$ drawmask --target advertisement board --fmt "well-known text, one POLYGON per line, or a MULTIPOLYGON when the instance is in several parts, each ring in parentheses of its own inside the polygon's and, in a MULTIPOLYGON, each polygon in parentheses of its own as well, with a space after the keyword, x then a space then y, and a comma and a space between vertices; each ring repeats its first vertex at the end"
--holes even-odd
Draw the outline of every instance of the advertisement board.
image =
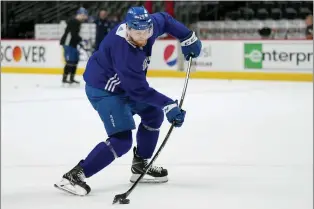
MULTIPOLYGON (((202 48, 201 53, 199 57, 193 61, 194 70, 197 71, 242 71, 242 60, 241 62, 242 55, 238 52, 241 51, 242 44, 241 42, 221 41, 212 41, 206 40, 202 42, 202 48)), ((185 62, 185 67, 187 64, 185 62)))
MULTIPOLYGON (((200 56, 196 59, 193 59, 192 71, 191 78, 198 78, 244 79, 271 80, 286 80, 311 81, 313 72, 313 41, 292 41, 288 40, 282 41, 259 41, 227 40, 202 40, 202 48, 200 56)), ((41 73, 58 74, 62 73, 65 63, 63 56, 63 49, 59 44, 58 40, 1 40, 1 72, 34 73, 41 73)), ((187 66, 187 62, 182 59, 182 55, 180 43, 175 40, 156 40, 152 49, 152 53, 148 67, 148 76, 167 77, 185 77, 183 71, 187 66)), ((77 74, 83 74, 86 64, 91 54, 80 49, 80 58, 77 74)))
MULTIPOLYGON (((59 41, 55 40, 27 41, 19 40, 14 41, 1 41, 1 66, 8 67, 36 67, 45 68, 63 68, 65 63, 63 55, 63 47, 59 45, 59 41)), ((80 48, 79 49, 80 54, 78 68, 82 68, 84 69, 91 54, 91 52, 87 52, 80 48)))
POLYGON ((264 43, 244 43, 244 69, 257 69, 266 70, 299 71, 313 71, 313 47, 310 43, 302 42, 279 42, 275 43, 268 42, 264 43))
POLYGON ((56 45, 56 41, 31 41, 16 40, 12 41, 1 41, 1 57, 0 55, 1 62, 1 66, 10 67, 39 67, 43 68, 50 67, 61 67, 62 65, 61 54, 62 50, 58 43, 56 45))
POLYGON ((178 54, 178 50, 182 50, 178 47, 178 42, 175 40, 167 40, 159 41, 157 40, 153 46, 152 50, 152 54, 150 58, 150 63, 148 69, 151 70, 172 70, 177 71, 178 69, 178 61, 179 63, 178 54))

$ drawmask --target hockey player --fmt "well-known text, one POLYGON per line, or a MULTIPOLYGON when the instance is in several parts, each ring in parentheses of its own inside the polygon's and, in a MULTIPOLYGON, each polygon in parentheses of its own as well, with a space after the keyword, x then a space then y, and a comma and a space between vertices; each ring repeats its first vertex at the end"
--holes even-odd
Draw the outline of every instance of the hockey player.
MULTIPOLYGON (((61 181, 54 185, 59 188, 76 195, 87 195, 91 190, 84 180, 92 176, 113 162, 115 158, 121 157, 132 148, 132 130, 135 129, 134 114, 139 115, 141 119, 136 136, 137 146, 133 150, 134 156, 131 168, 132 175, 130 181, 134 183, 143 171, 155 149, 159 135, 159 131, 165 115, 170 123, 174 123, 175 127, 182 127, 186 112, 178 107, 177 102, 150 87, 146 79, 146 74, 153 45, 158 36, 167 33, 178 39, 181 43, 182 51, 186 60, 191 56, 194 58, 199 56, 201 49, 201 42, 192 31, 166 13, 159 13, 149 14, 144 7, 133 7, 128 10, 125 20, 107 35, 101 43, 98 51, 93 54, 88 62, 83 76, 86 83, 86 94, 93 108, 97 111, 103 123, 108 136, 107 140, 99 143, 88 155, 85 159, 80 161, 75 167, 64 175, 61 181)), ((155 182, 167 182, 168 171, 162 167, 150 166, 146 176, 155 182)), ((150 180, 146 178, 144 182, 150 180)))
POLYGON ((62 83, 80 83, 74 79, 76 73, 77 65, 79 61, 79 52, 77 48, 81 43, 82 39, 79 34, 80 30, 81 23, 85 21, 88 17, 87 10, 84 8, 80 8, 77 12, 76 17, 68 21, 67 26, 63 35, 60 41, 60 45, 62 45, 64 50, 64 58, 66 62, 62 79, 62 83), (68 82, 67 78, 70 73, 70 78, 68 82))

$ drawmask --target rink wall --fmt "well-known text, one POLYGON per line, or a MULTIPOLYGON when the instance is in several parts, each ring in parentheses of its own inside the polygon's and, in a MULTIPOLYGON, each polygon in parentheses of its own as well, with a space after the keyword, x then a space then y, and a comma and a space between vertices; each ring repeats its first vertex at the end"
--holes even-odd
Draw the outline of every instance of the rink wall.
MULTIPOLYGON (((313 81, 313 41, 311 40, 250 40, 202 40, 202 51, 200 57, 194 60, 191 77, 196 78, 225 79, 268 80, 303 81, 313 81)), ((61 74, 64 66, 63 51, 57 40, 1 40, 1 73, 25 73, 48 74, 61 74)), ((154 45, 151 60, 149 67, 148 76, 155 77, 184 77, 187 63, 182 59, 180 44, 175 40, 157 40, 154 45)), ((80 50, 80 60, 78 68, 78 74, 83 74, 89 55, 86 51, 80 50)))

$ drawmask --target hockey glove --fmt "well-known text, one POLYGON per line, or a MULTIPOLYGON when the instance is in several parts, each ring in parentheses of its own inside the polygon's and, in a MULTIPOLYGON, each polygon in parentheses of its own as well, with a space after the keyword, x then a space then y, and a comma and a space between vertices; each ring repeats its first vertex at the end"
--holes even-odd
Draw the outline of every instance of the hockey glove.
POLYGON ((166 115, 167 119, 170 123, 173 123, 174 121, 174 126, 177 127, 181 127, 184 121, 185 116, 186 112, 178 107, 177 100, 174 102, 170 103, 166 105, 163 109, 166 115))
POLYGON ((182 52, 186 60, 188 61, 190 57, 195 58, 199 56, 202 48, 202 44, 200 40, 196 37, 195 32, 191 32, 191 34, 187 37, 184 39, 180 40, 181 44, 182 52))

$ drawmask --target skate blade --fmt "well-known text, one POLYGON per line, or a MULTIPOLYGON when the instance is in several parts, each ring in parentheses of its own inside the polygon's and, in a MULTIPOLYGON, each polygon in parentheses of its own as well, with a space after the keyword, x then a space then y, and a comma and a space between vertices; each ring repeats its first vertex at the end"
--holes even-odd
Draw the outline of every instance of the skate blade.
POLYGON ((81 187, 77 185, 71 185, 71 184, 67 179, 63 179, 59 182, 54 184, 54 187, 62 191, 64 191, 70 194, 78 196, 83 196, 87 195, 87 191, 81 187))
MULTIPOLYGON (((164 183, 168 182, 168 178, 167 176, 161 177, 154 177, 147 175, 146 175, 138 182, 141 183, 164 183)), ((140 174, 132 174, 131 179, 130 177, 130 182, 132 183, 136 182, 136 181, 140 176, 140 174)))
POLYGON ((71 84, 69 83, 63 83, 62 82, 61 87, 66 88, 72 87, 71 86, 71 84))
POLYGON ((80 83, 71 83, 67 82, 69 83, 63 83, 62 82, 61 87, 66 88, 71 88, 80 87, 80 83))

